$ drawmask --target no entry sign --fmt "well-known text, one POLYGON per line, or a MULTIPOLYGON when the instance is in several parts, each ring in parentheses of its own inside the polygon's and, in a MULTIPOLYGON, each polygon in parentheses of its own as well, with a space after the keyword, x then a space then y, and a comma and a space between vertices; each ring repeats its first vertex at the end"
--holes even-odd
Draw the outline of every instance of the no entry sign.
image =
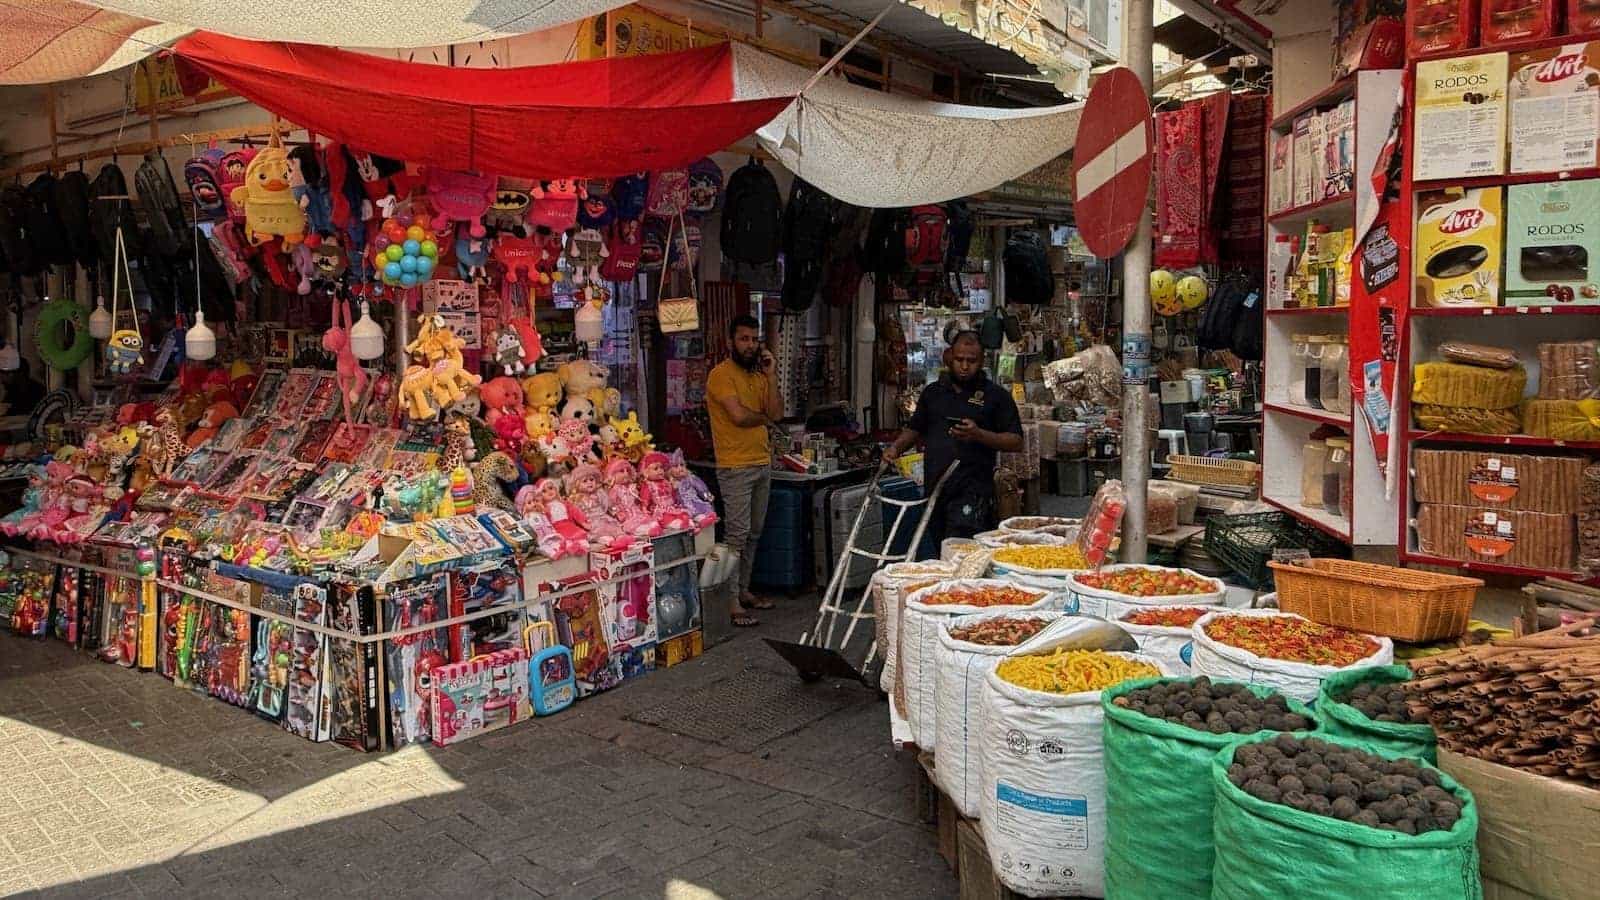
POLYGON ((1074 152, 1074 194, 1076 222, 1086 246, 1097 258, 1111 258, 1123 250, 1136 230, 1140 216, 1145 215, 1152 164, 1151 107, 1144 87, 1130 68, 1116 67, 1100 77, 1092 89, 1080 121, 1074 152))

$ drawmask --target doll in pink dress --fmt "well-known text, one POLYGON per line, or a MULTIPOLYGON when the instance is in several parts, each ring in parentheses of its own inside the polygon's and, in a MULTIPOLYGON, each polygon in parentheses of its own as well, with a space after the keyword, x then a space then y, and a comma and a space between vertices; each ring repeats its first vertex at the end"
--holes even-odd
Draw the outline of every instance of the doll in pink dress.
POLYGON ((692 473, 685 464, 681 450, 675 450, 671 457, 667 473, 674 485, 678 502, 689 514, 697 532, 715 524, 718 518, 714 510, 714 496, 702 479, 692 473))
POLYGON ((640 465, 641 480, 639 490, 646 509, 667 530, 681 530, 689 528, 694 524, 688 511, 680 505, 675 487, 668 476, 669 460, 666 454, 652 450, 642 457, 640 465))
POLYGON ((624 531, 639 537, 656 537, 662 533, 662 526, 649 512, 637 483, 638 474, 631 463, 624 459, 616 459, 607 464, 605 471, 608 497, 613 515, 620 520, 624 531))
POLYGON ((537 484, 525 486, 519 490, 515 499, 516 508, 523 522, 534 534, 541 552, 552 560, 588 552, 588 535, 571 519, 566 502, 561 498, 559 485, 553 479, 541 479, 537 484))
POLYGON ((611 511, 606 492, 603 488, 601 472, 595 465, 582 464, 575 467, 565 478, 568 509, 573 519, 589 533, 591 547, 617 549, 631 545, 634 539, 627 534, 611 511))

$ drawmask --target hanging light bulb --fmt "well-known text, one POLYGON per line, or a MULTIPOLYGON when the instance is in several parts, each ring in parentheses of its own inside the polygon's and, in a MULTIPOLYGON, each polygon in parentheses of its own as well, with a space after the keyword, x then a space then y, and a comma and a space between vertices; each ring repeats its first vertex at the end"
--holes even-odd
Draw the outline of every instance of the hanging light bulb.
POLYGON ((205 361, 216 357, 217 341, 215 333, 204 321, 203 310, 197 309, 195 324, 187 330, 185 337, 185 353, 188 359, 199 361, 205 361))
POLYGON ((583 302, 575 312, 575 338, 582 343, 598 344, 604 337, 603 316, 599 305, 592 302, 583 302))
POLYGON ((109 338, 113 329, 113 318, 104 305, 104 297, 97 297, 96 309, 88 317, 88 326, 91 337, 98 340, 105 340, 109 338))
POLYGON ((384 330, 370 317, 368 302, 361 301, 361 317, 350 329, 350 348, 358 360, 374 360, 384 355, 384 330))

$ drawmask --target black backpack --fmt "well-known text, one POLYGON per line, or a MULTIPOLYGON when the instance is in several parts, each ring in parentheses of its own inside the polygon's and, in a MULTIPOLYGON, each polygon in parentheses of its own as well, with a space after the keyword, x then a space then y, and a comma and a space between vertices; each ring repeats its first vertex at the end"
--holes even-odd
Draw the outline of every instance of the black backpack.
POLYGON ((73 256, 79 264, 87 269, 95 266, 98 259, 98 248, 91 222, 91 189, 88 177, 81 169, 66 173, 57 179, 55 189, 56 212, 66 241, 73 256))
POLYGON ((903 272, 907 266, 905 236, 911 222, 909 210, 882 208, 875 210, 869 223, 863 254, 865 270, 884 276, 896 276, 903 272))
POLYGON ((120 166, 112 162, 102 167, 91 185, 91 222, 93 226, 99 259, 109 266, 114 258, 116 233, 119 225, 124 233, 124 240, 130 255, 137 255, 140 246, 139 233, 131 201, 127 199, 106 199, 114 197, 123 198, 129 195, 128 185, 120 166))
POLYGON ((45 171, 32 181, 26 189, 28 203, 27 212, 28 239, 33 243, 35 253, 47 266, 71 265, 75 259, 62 228, 56 205, 56 192, 57 180, 53 174, 45 171))
POLYGON ((10 272, 22 276, 39 274, 44 262, 35 252, 29 236, 28 220, 29 200, 25 189, 17 183, 0 190, 0 249, 5 253, 10 272))
POLYGON ((945 204, 947 222, 945 231, 947 243, 945 266, 947 272, 960 272, 965 265, 975 229, 975 220, 967 203, 958 199, 945 204))
POLYGON ((165 256, 177 256, 184 250, 188 232, 179 200, 177 186, 166 160, 159 151, 153 150, 146 154, 135 175, 138 197, 148 225, 152 251, 165 256))
POLYGON ((1015 230, 1008 238, 1002 259, 1005 276, 1005 303, 1048 304, 1054 295, 1054 277, 1047 258, 1043 241, 1035 230, 1015 230))
POLYGON ((784 212, 783 248, 786 265, 820 262, 824 258, 833 227, 835 200, 831 196, 796 176, 793 182, 788 203, 784 212))
POLYGON ((783 225, 781 196, 774 176, 764 165, 753 158, 729 177, 724 192, 721 232, 721 250, 724 256, 740 262, 758 264, 769 263, 776 259, 780 247, 783 225))
POLYGON ((1242 360, 1258 360, 1262 358, 1262 307, 1260 289, 1249 280, 1241 277, 1230 276, 1224 278, 1202 311, 1196 332, 1196 344, 1200 350, 1230 350, 1242 360))

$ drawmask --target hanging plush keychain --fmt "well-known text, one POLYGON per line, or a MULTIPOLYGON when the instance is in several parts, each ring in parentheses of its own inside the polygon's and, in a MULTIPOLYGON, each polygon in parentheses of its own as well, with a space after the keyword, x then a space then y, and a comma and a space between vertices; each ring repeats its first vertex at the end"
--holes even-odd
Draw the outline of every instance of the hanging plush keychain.
POLYGON ((323 348, 334 355, 336 360, 336 380, 342 397, 346 422, 355 425, 352 405, 358 401, 366 389, 368 378, 351 344, 351 313, 347 299, 336 298, 331 301, 332 315, 332 324, 321 340, 323 348))
POLYGON ((142 357, 144 345, 134 302, 132 281, 122 229, 118 226, 115 239, 115 257, 113 263, 113 300, 111 313, 113 330, 106 344, 105 353, 108 372, 113 375, 128 375, 144 361, 142 357), (121 286, 126 281, 130 308, 134 326, 132 329, 117 329, 116 325, 121 293, 121 286))
POLYGON ((275 126, 269 144, 250 161, 246 170, 244 185, 234 189, 231 198, 233 202, 245 206, 246 231, 252 244, 260 245, 276 236, 281 237, 285 245, 291 246, 303 240, 307 222, 306 215, 293 193, 289 158, 275 126))

